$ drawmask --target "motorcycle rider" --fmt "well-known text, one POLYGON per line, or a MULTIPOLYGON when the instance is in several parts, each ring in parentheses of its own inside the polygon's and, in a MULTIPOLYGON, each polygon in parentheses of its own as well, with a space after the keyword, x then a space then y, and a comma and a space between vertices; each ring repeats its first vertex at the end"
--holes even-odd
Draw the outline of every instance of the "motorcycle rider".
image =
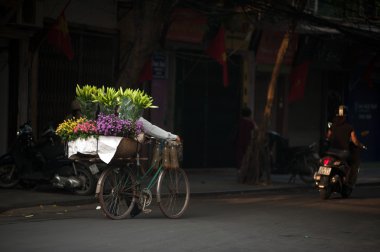
POLYGON ((352 189, 356 181, 360 161, 358 149, 366 147, 361 143, 360 143, 355 133, 353 126, 347 122, 347 107, 341 104, 338 108, 337 113, 333 121, 331 126, 328 130, 327 135, 327 139, 330 144, 330 150, 334 149, 340 153, 345 158, 347 163, 349 167, 347 179, 347 186, 352 189))

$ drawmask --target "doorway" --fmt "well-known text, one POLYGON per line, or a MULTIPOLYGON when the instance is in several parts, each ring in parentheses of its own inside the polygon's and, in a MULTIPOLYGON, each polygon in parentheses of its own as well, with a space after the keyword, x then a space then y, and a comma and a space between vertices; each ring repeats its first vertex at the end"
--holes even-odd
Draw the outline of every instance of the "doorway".
POLYGON ((185 57, 176 56, 176 95, 175 122, 177 131, 180 132, 184 144, 183 151, 183 166, 189 168, 196 168, 229 167, 235 166, 235 139, 237 131, 237 122, 239 117, 241 92, 242 74, 242 58, 238 56, 228 58, 229 84, 227 87, 223 87, 222 72, 222 67, 214 61, 201 55, 193 55, 185 57))

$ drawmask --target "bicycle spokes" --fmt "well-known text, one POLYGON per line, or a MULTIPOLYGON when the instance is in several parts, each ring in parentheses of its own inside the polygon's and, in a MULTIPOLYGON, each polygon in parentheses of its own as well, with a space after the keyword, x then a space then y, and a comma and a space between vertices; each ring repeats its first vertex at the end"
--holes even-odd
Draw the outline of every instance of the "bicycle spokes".
POLYGON ((190 191, 187 177, 185 173, 182 169, 168 169, 163 171, 160 177, 158 184, 158 195, 159 205, 161 210, 167 217, 172 218, 176 218, 180 217, 188 206, 190 191))
POLYGON ((103 210, 107 217, 114 219, 118 219, 125 218, 130 212, 134 203, 135 187, 134 179, 132 175, 129 171, 125 170, 117 169, 109 169, 101 179, 100 183, 103 185, 99 195, 99 199, 103 207, 103 210))

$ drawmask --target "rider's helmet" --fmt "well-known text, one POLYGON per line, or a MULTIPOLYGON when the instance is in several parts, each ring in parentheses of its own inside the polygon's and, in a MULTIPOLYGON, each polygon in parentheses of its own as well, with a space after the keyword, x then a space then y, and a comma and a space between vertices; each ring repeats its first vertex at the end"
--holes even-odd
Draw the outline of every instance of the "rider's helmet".
POLYGON ((348 109, 347 108, 345 105, 340 105, 337 110, 336 116, 342 116, 340 117, 347 116, 348 109))

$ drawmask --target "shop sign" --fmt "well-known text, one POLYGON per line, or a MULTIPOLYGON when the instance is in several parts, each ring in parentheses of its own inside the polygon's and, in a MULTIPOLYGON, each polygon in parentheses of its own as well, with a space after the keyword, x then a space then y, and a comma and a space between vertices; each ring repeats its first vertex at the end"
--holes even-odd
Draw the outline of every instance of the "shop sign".
POLYGON ((167 58, 165 54, 157 53, 156 52, 153 56, 153 62, 152 66, 153 76, 154 79, 167 79, 167 58))

